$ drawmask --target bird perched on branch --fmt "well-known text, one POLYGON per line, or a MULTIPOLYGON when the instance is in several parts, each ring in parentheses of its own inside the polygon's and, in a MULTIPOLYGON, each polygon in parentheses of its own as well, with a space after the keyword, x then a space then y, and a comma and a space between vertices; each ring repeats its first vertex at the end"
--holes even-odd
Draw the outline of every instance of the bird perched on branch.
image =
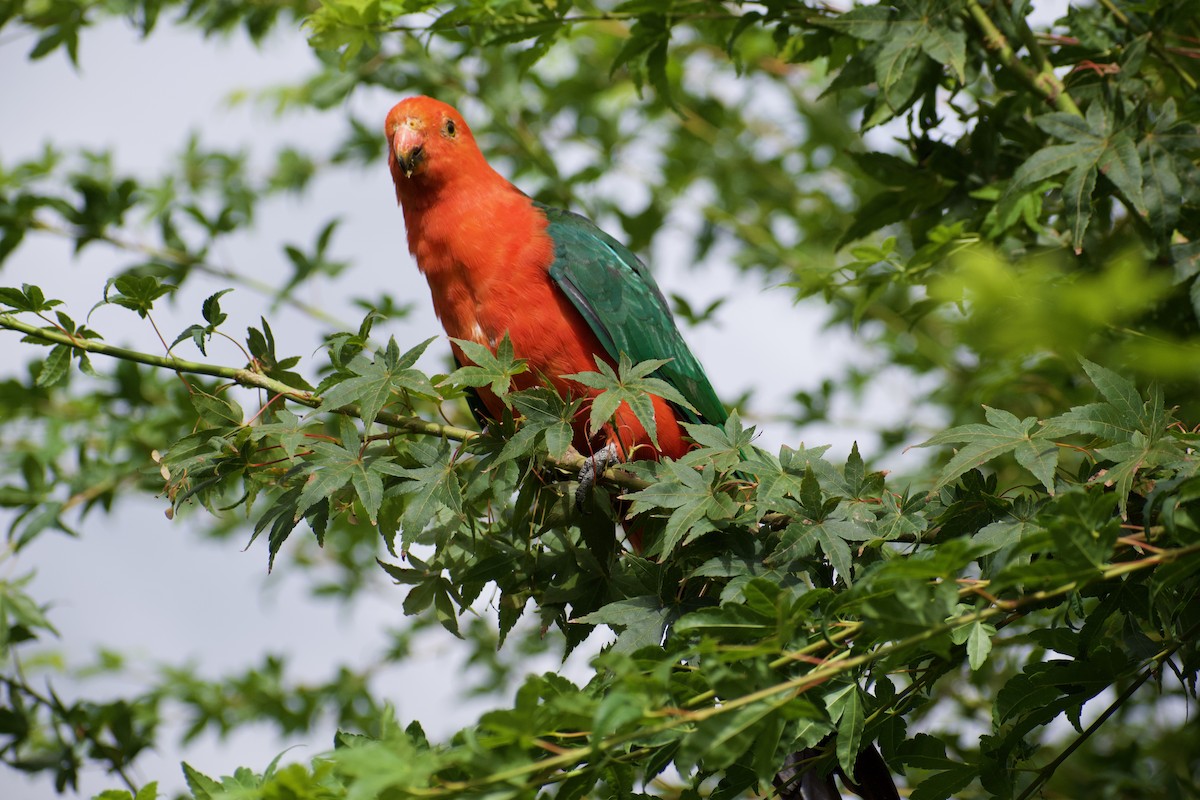
MULTIPOLYGON (((518 390, 547 382, 564 396, 589 400, 600 392, 564 376, 597 370, 597 357, 616 368, 622 355, 634 363, 656 359, 671 359, 652 374, 676 390, 691 408, 652 395, 656 437, 649 435, 628 404, 621 403, 611 422, 598 431, 589 430, 587 402, 573 422, 574 447, 589 458, 585 480, 617 460, 680 457, 691 448, 680 422, 722 423, 727 415, 700 364, 685 344, 662 294, 645 265, 623 245, 580 215, 536 203, 493 169, 484 158, 467 123, 453 107, 429 97, 417 96, 405 99, 390 110, 385 123, 389 165, 406 226, 409 249, 429 283, 435 310, 449 336, 494 349, 507 333, 516 357, 527 360, 528 371, 514 379, 518 390)), ((478 394, 490 416, 499 419, 504 407, 486 386, 478 394)), ((460 346, 452 343, 459 364, 470 362, 460 346)))
MULTIPOLYGON (((691 407, 652 395, 656 437, 650 435, 627 404, 620 404, 611 422, 598 431, 590 430, 587 402, 573 421, 573 446, 587 456, 594 475, 616 459, 681 457, 691 448, 681 422, 724 423, 727 414, 700 365, 683 340, 663 296, 645 265, 620 243, 581 216, 535 202, 489 166, 464 119, 452 106, 420 95, 405 99, 390 110, 385 123, 389 165, 404 217, 410 251, 430 285, 435 310, 449 336, 495 349, 507 334, 515 356, 526 360, 530 369, 514 379, 515 388, 526 389, 546 381, 565 396, 590 400, 600 392, 566 376, 595 370, 597 357, 615 368, 623 355, 633 362, 670 359, 654 372, 691 407)), ((775 781, 781 797, 798 800, 826 800, 837 796, 832 780, 806 771, 811 755, 806 750, 791 757, 775 781)), ((867 800, 899 800, 879 753, 870 745, 859 756, 854 778, 844 782, 867 800)), ((488 414, 499 420, 504 405, 484 386, 478 394, 488 414)), ((460 364, 470 361, 457 343, 451 345, 460 364)), ((636 531, 630 532, 631 543, 637 548, 636 531)))

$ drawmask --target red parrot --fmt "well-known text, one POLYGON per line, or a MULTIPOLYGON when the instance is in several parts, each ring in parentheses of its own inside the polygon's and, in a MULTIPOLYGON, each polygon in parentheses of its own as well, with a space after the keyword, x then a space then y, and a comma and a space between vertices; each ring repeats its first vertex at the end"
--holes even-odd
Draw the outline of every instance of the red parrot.
MULTIPOLYGON (((611 424, 593 436, 587 429, 587 403, 573 424, 575 449, 593 456, 600 471, 613 459, 679 457, 690 449, 680 421, 722 423, 727 414, 699 363, 684 342, 662 294, 644 264, 626 248, 580 215, 538 204, 494 170, 482 154, 468 125, 453 107, 428 97, 407 98, 391 109, 385 123, 389 165, 404 218, 410 252, 429 283, 435 310, 449 337, 473 341, 494 350, 506 333, 518 358, 526 359, 529 369, 513 381, 519 390, 547 381, 564 396, 586 399, 600 393, 562 376, 595 370, 597 356, 615 367, 622 353, 634 361, 672 359, 653 374, 679 391, 696 412, 652 396, 659 445, 655 445, 628 405, 621 404, 611 424)), ((490 416, 501 418, 502 403, 486 387, 478 393, 490 416)), ((457 345, 452 345, 459 364, 470 362, 457 345)))
MULTIPOLYGON (((574 421, 574 446, 604 467, 610 459, 680 457, 690 449, 680 422, 724 423, 727 415, 701 366, 683 340, 663 296, 645 265, 628 249, 581 216, 535 202, 489 166, 462 116, 446 103, 422 96, 407 98, 391 109, 385 123, 389 165, 404 217, 410 251, 429 283, 436 312, 449 336, 475 342, 493 350, 507 332, 516 356, 527 360, 530 369, 515 379, 516 388, 530 388, 546 380, 565 396, 587 399, 599 392, 562 376, 595 370, 597 356, 615 367, 623 353, 633 361, 672 359, 653 374, 677 390, 695 411, 652 397, 659 442, 656 447, 627 404, 618 408, 613 424, 592 436, 587 405, 574 421)), ((810 760, 810 751, 795 755, 777 779, 781 796, 806 800, 838 797, 832 780, 796 768, 794 762, 810 760)), ((873 800, 899 800, 879 753, 871 745, 858 757, 854 791, 873 800)), ((480 399, 492 416, 499 419, 504 407, 494 394, 481 388, 480 399)), ((459 364, 470 361, 457 345, 453 345, 459 364)), ((630 531, 631 544, 639 550, 637 530, 630 531)))

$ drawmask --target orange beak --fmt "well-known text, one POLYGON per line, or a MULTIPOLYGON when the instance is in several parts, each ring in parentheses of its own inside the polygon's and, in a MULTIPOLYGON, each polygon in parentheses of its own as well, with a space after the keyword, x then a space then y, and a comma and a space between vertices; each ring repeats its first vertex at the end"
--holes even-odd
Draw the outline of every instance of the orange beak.
POLYGON ((416 169, 424 159, 426 154, 423 144, 423 135, 407 120, 397 128, 394 136, 392 146, 398 164, 407 178, 411 178, 416 169))

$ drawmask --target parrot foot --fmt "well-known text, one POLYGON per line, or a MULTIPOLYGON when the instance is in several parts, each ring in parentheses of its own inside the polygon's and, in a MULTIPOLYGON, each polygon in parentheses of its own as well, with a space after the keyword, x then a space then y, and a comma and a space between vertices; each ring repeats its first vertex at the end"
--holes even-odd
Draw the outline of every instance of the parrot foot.
POLYGON ((586 459, 584 464, 580 470, 578 478, 578 486, 575 493, 575 504, 578 511, 583 511, 585 502, 595 484, 597 479, 610 466, 620 462, 620 453, 615 444, 610 443, 586 459))

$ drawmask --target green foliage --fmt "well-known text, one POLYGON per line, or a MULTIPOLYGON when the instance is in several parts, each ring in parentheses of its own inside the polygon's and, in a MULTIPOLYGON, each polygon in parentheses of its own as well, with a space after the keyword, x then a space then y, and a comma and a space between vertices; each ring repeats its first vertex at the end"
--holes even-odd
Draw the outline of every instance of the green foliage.
POLYGON ((565 376, 589 388, 602 390, 592 401, 588 425, 589 431, 596 432, 610 422, 622 404, 627 404, 654 444, 658 448, 657 425, 649 395, 653 394, 675 405, 693 412, 697 411, 678 390, 664 380, 650 376, 665 364, 667 360, 652 360, 633 365, 627 355, 622 352, 617 371, 597 355, 596 360, 598 372, 573 374, 565 376))
MULTIPOLYGON (((216 291, 163 355, 113 346, 34 285, 0 288, 0 328, 18 334, 32 368, 0 383, 0 505, 12 511, 7 558, 17 559, 48 530, 81 530, 80 516, 135 492, 157 494, 219 533, 264 540, 268 564, 305 574, 323 547, 318 592, 351 599, 379 575, 395 582, 410 623, 381 663, 404 658, 414 634, 458 637, 514 697, 443 743, 398 722, 358 670, 300 686, 277 658, 214 681, 166 663, 147 690, 130 698, 67 702, 29 676, 53 619, 18 577, 0 580, 1 713, 0 760, 72 788, 86 763, 102 765, 127 787, 100 796, 146 800, 158 785, 135 786, 128 770, 158 739, 164 706, 187 710, 186 738, 265 722, 298 733, 333 712, 342 731, 326 753, 213 778, 183 766, 191 797, 716 796, 766 795, 790 755, 803 752, 811 770, 853 772, 861 748, 872 742, 914 798, 1059 795, 1188 796, 1197 790, 1196 733, 1172 721, 1173 709, 1195 700, 1200 569, 1200 465, 1197 461, 1200 156, 1196 2, 1075 6, 1051 33, 1030 29, 1027 3, 935 0, 835 9, 782 2, 562 2, 78 3, 0 5, 0 28, 34 32, 33 60, 59 50, 83 60, 79 32, 118 13, 150 35, 164 10, 199 33, 293 31, 301 15, 316 56, 313 75, 264 96, 281 111, 337 109, 360 89, 472 98, 473 128, 486 151, 540 201, 581 206, 642 250, 686 211, 697 221, 692 257, 720 257, 829 302, 833 323, 857 330, 888 366, 927 381, 943 430, 861 430, 865 451, 756 446, 753 396, 720 426, 686 425, 697 447, 679 461, 631 462, 609 472, 587 510, 576 509, 571 423, 584 417, 596 431, 625 405, 656 436, 650 393, 688 407, 656 374, 663 361, 605 363, 571 379, 601 392, 589 406, 545 388, 513 389, 526 367, 506 338, 493 347, 457 340, 462 362, 446 376, 416 366, 431 341, 377 344, 370 333, 391 297, 362 300, 369 312, 356 331, 297 299, 297 290, 342 275, 331 218, 308 244, 279 243, 291 275, 278 287, 213 261, 222 243, 249 230, 265 197, 308 193, 323 172, 378 165, 383 140, 359 119, 324 154, 283 149, 256 178, 244 153, 184 142, 177 166, 157 181, 119 173, 105 154, 56 152, 0 168, 0 263, 36 234, 126 254, 100 301, 134 310, 156 342, 155 313, 199 273, 288 304, 333 330, 318 357, 280 356, 303 345, 277 340, 266 316, 238 338, 216 291), (616 635, 582 686, 557 675, 518 675, 522 652, 553 645, 571 653, 602 625, 616 635), (934 460, 926 473, 886 474, 893 447, 923 440, 934 460), (460 401, 474 388, 493 392, 505 412, 479 431, 460 401), (652 154, 636 177, 650 198, 635 206, 610 168, 652 154), (566 175, 539 136, 585 147, 566 175), (883 125, 894 147, 869 153, 860 134, 883 125), (615 515, 643 538, 641 553, 620 546, 615 515), (219 364, 213 338, 232 340, 242 358, 219 364), (150 244, 132 242, 131 218, 153 222, 150 244)), ((791 418, 813 423, 875 375, 852 371, 818 393, 784 372, 763 377, 798 394, 791 418)), ((717 311, 675 304, 699 324, 717 311)), ((99 672, 123 671, 119 655, 106 655, 99 672)))

